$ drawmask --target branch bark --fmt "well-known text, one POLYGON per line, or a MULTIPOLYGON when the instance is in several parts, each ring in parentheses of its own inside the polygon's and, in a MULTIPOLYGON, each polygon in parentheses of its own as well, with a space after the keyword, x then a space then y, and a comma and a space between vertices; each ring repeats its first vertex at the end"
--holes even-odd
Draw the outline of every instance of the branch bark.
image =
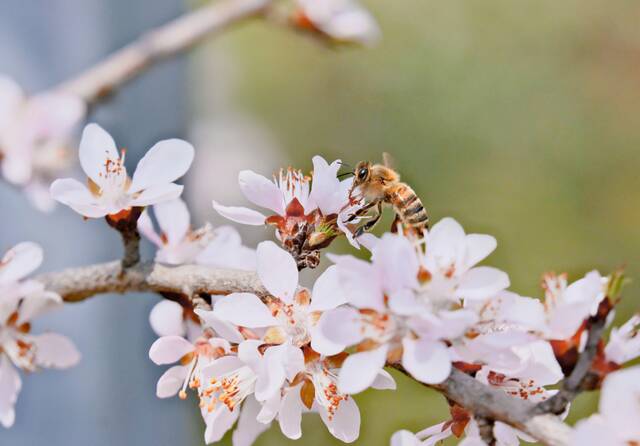
POLYGON ((120 260, 88 266, 68 269, 58 272, 42 274, 34 278, 44 284, 46 288, 59 294, 65 302, 78 302, 99 294, 108 293, 147 292, 182 294, 191 299, 199 294, 224 295, 236 292, 250 292, 264 298, 268 293, 261 284, 256 273, 244 271, 227 269, 219 269, 198 265, 188 265, 172 267, 150 262, 139 263, 129 268, 123 269, 120 260))
MULTIPOLYGON (((548 414, 539 414, 535 412, 536 405, 528 401, 511 397, 501 390, 486 385, 453 367, 450 377, 441 384, 424 386, 437 390, 449 399, 473 413, 475 417, 484 419, 488 421, 501 421, 530 435, 542 444, 550 446, 568 446, 571 432, 571 428, 554 415, 548 414)), ((399 364, 392 364, 391 366, 410 377, 412 376, 399 364)))
MULTIPOLYGON (((203 294, 224 295, 236 292, 251 292, 264 299, 269 295, 254 272, 215 268, 199 265, 187 265, 171 267, 151 262, 142 263, 123 269, 120 261, 105 263, 42 274, 36 277, 46 288, 59 294, 67 302, 78 302, 103 293, 148 292, 179 294, 193 300, 203 294)), ((549 414, 538 414, 535 404, 509 396, 501 390, 489 387, 470 376, 454 368, 449 378, 441 384, 426 386, 438 391, 454 402, 464 407, 476 416, 487 420, 504 422, 531 435, 543 444, 551 446, 568 446, 571 429, 556 416, 549 414)), ((411 376, 399 364, 388 364, 406 375, 411 376)))
POLYGON ((61 90, 81 97, 90 105, 114 91, 116 87, 120 86, 139 75, 155 63, 192 47, 211 34, 221 31, 231 25, 261 14, 274 0, 225 0, 220 2, 217 1, 193 11, 145 34, 132 43, 119 50, 103 61, 60 86, 61 90))
POLYGON ((586 345, 570 375, 563 381, 562 386, 556 395, 549 399, 541 403, 536 407, 535 412, 539 414, 546 413, 560 414, 564 412, 568 406, 578 395, 582 391, 590 386, 592 379, 592 375, 590 371, 598 351, 598 345, 606 328, 606 317, 602 317, 591 321, 586 345))

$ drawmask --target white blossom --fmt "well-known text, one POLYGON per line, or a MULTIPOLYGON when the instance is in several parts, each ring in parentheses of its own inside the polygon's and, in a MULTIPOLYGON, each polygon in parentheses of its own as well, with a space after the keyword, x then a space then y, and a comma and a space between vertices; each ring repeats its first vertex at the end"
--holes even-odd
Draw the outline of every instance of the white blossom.
POLYGON ((3 177, 10 183, 23 187, 31 201, 41 210, 50 210, 54 202, 50 198, 47 191, 51 177, 69 167, 68 150, 73 139, 73 134, 76 128, 84 118, 86 111, 86 105, 80 98, 61 92, 49 92, 29 97, 12 79, 0 75, 0 157, 3 177))
POLYGON ((142 207, 175 199, 181 194, 183 187, 173 182, 183 176, 191 165, 194 155, 194 148, 188 143, 178 139, 173 139, 161 141, 154 145, 139 162, 133 175, 130 179, 125 166, 125 152, 119 153, 112 137, 104 130, 96 124, 90 124, 85 127, 80 144, 79 155, 82 168, 88 177, 88 187, 76 180, 70 178, 57 180, 51 185, 51 194, 54 199, 69 206, 75 211, 88 218, 97 218, 128 211, 133 207, 142 207))
POLYGON ((618 446, 626 446, 640 442, 640 397, 640 367, 636 366, 611 373, 604 380, 600 396, 599 413, 577 423, 572 438, 571 444, 577 446, 599 446, 604 444, 618 446))
POLYGON ((634 359, 640 356, 640 315, 636 314, 630 318, 627 322, 620 327, 614 327, 611 332, 608 344, 605 348, 605 355, 606 359, 621 365, 634 359))
POLYGON ((299 26, 309 26, 326 35, 337 42, 346 42, 369 46, 375 44, 380 38, 381 33, 378 25, 371 14, 355 0, 296 0, 299 7, 297 21, 299 26))
POLYGON ((5 428, 13 425, 15 418, 14 406, 22 384, 17 368, 29 373, 44 368, 53 368, 64 369, 76 365, 80 359, 80 355, 70 339, 55 333, 31 334, 31 320, 62 305, 62 298, 57 294, 46 290, 41 283, 31 280, 24 280, 25 277, 39 267, 43 257, 42 249, 36 244, 24 241, 8 251, 0 263, 0 422, 5 428))

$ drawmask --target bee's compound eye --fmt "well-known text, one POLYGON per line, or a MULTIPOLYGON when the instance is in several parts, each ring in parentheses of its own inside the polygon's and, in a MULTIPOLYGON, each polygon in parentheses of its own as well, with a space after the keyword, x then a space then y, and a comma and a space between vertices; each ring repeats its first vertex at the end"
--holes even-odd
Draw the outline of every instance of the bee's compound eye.
POLYGON ((358 172, 358 179, 360 180, 365 180, 368 174, 368 169, 366 168, 361 168, 358 172))

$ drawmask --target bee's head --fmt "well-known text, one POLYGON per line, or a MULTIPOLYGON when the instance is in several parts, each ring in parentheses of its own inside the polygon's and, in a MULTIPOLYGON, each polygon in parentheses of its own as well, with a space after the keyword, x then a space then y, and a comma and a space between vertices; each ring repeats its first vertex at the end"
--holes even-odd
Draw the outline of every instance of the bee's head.
POLYGON ((356 166, 354 170, 354 186, 356 186, 364 183, 370 178, 371 172, 371 163, 367 161, 360 161, 356 166))

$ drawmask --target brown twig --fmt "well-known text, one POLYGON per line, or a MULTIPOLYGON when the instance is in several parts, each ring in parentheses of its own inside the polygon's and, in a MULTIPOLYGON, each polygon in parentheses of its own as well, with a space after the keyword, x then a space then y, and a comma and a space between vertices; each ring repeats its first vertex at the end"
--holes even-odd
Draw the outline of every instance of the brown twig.
POLYGON ((606 317, 590 319, 588 338, 584 350, 580 355, 577 362, 570 375, 563 381, 562 386, 556 395, 538 404, 534 410, 536 414, 550 413, 555 414, 559 414, 563 413, 571 402, 577 397, 579 393, 591 387, 590 383, 592 379, 590 371, 595 358, 598 352, 598 346, 606 327, 606 317))
POLYGON ((209 5, 197 9, 145 34, 130 44, 119 50, 101 62, 60 86, 61 90, 78 96, 91 104, 113 92, 116 88, 133 79, 155 63, 191 48, 208 36, 224 29, 231 25, 261 14, 274 0, 225 0, 213 2, 209 5))
MULTIPOLYGON (((477 418, 482 418, 491 422, 500 421, 527 433, 543 444, 551 446, 568 446, 571 428, 554 415, 534 413, 535 404, 525 400, 509 396, 502 390, 485 385, 474 378, 454 368, 447 380, 440 384, 434 385, 424 385, 438 391, 454 402, 471 412, 477 418)), ((408 376, 411 376, 400 364, 388 364, 408 376)))
POLYGON ((224 295, 234 292, 252 292, 262 297, 268 295, 255 273, 236 270, 219 269, 198 265, 188 265, 172 267, 150 262, 144 262, 123 270, 120 260, 88 266, 68 269, 59 272, 42 274, 34 278, 44 284, 46 288, 57 293, 67 302, 79 302, 96 295, 105 293, 148 292, 181 294, 191 297, 201 294, 224 295))

